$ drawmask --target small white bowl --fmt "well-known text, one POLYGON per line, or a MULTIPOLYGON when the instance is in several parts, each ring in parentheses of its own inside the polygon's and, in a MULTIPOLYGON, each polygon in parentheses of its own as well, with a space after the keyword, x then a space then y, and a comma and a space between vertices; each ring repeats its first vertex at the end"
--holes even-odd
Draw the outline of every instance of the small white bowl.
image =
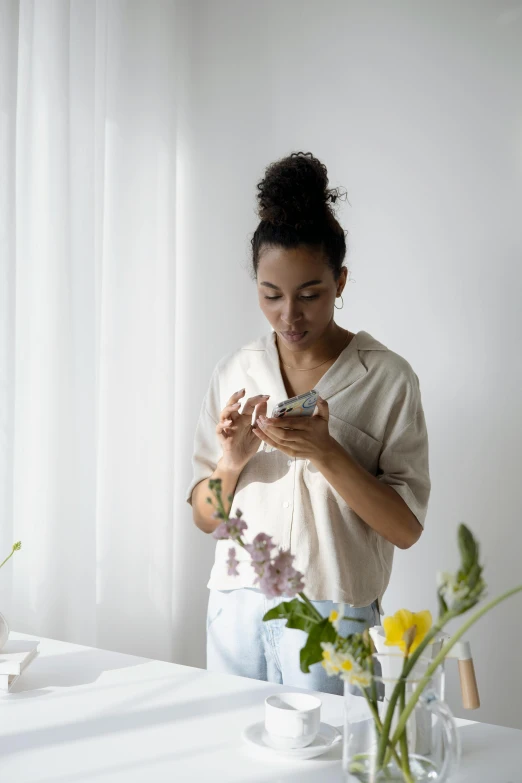
POLYGON ((269 736, 271 747, 283 749, 303 748, 311 744, 314 740, 320 728, 321 699, 310 694, 296 692, 276 694, 265 698, 265 730, 269 736))

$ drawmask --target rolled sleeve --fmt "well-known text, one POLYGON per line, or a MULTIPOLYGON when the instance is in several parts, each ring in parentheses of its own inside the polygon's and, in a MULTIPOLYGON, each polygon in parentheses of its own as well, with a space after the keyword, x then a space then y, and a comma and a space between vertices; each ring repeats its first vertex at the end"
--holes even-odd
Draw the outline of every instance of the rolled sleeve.
POLYGON ((428 438, 423 408, 419 408, 414 418, 406 427, 396 434, 392 433, 389 439, 385 444, 380 456, 378 479, 392 487, 401 497, 423 527, 424 526, 431 486, 429 474, 429 459, 428 438))

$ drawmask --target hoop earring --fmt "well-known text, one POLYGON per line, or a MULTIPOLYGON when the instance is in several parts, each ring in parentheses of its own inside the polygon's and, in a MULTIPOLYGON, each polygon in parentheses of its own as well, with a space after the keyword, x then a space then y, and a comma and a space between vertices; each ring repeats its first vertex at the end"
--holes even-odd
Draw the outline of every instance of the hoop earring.
POLYGON ((342 309, 344 306, 344 301, 342 295, 340 297, 342 302, 341 307, 337 307, 334 301, 334 307, 337 309, 342 309))

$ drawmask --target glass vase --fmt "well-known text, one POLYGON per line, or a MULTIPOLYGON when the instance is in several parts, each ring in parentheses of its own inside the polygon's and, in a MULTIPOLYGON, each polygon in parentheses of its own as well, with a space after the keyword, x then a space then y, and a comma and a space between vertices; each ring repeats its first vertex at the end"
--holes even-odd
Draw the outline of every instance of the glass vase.
POLYGON ((373 656, 374 673, 373 685, 363 690, 345 683, 344 706, 343 770, 346 783, 417 783, 428 781, 435 783, 446 783, 456 771, 460 755, 460 747, 455 720, 444 700, 444 668, 440 665, 423 688, 420 682, 431 659, 421 657, 407 677, 402 677, 403 655, 377 654, 373 656), (390 742, 396 732, 401 714, 413 695, 420 690, 419 698, 405 724, 405 730, 395 745, 390 742))

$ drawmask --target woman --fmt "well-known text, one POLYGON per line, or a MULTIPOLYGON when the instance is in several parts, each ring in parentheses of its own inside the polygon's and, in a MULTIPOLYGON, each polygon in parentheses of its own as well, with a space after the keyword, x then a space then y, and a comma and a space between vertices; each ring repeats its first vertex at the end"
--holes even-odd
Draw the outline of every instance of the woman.
MULTIPOLYGON (((345 235, 330 206, 339 197, 338 189, 328 189, 327 168, 309 153, 296 153, 269 166, 257 187, 260 222, 252 238, 252 260, 260 307, 274 331, 224 357, 216 366, 202 406, 195 437, 193 462, 194 476, 187 493, 197 527, 209 534, 218 526, 208 498, 208 478, 221 478, 223 499, 233 494, 233 510, 240 508, 248 525, 247 541, 263 531, 295 555, 294 567, 304 574, 306 594, 325 617, 339 601, 349 605, 346 613, 365 622, 343 621, 339 629, 343 635, 379 623, 382 597, 390 579, 394 547, 409 548, 421 536, 429 497, 428 444, 418 380, 409 364, 363 330, 355 334, 334 323, 334 303, 342 294, 347 279, 345 235), (320 395, 313 417, 267 419, 267 406, 314 388, 320 395)), ((208 669, 327 692, 342 693, 342 680, 328 677, 321 664, 312 665, 309 675, 300 671, 299 652, 306 638, 302 631, 287 628, 284 620, 262 623, 264 613, 286 597, 267 599, 255 585, 255 575, 246 552, 238 546, 239 576, 227 575, 228 541, 217 541, 215 562, 208 584, 210 591, 207 621, 207 665, 208 669)))

